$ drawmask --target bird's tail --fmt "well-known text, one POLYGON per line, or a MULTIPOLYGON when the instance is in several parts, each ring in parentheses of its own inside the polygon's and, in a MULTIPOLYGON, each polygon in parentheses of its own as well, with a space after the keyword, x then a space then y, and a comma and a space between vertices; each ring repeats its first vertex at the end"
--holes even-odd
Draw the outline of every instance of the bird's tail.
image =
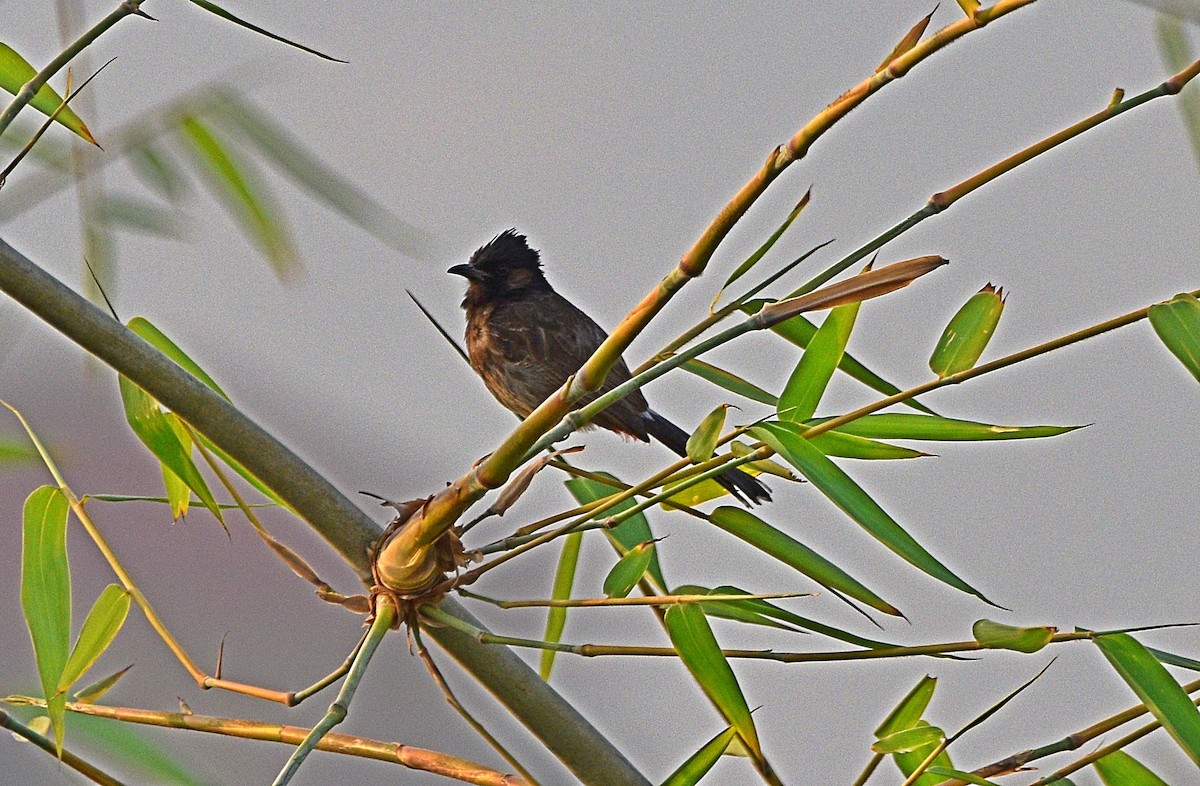
MULTIPOLYGON (((765 503, 770 501, 770 491, 763 483, 751 475, 739 469, 734 468, 715 476, 715 480, 741 502, 765 503)), ((681 457, 687 456, 686 445, 689 438, 688 434, 665 417, 652 410, 648 410, 643 414, 649 435, 653 437, 681 457)))

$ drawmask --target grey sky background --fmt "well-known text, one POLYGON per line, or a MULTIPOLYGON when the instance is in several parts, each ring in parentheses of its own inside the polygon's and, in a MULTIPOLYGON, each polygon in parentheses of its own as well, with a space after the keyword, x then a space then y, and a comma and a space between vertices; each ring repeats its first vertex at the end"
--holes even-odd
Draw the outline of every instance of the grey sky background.
MULTIPOLYGON (((96 136, 204 83, 228 80, 293 131, 318 156, 437 242, 426 260, 394 252, 263 167, 306 260, 306 279, 284 287, 198 182, 182 242, 123 234, 112 297, 122 319, 143 314, 175 339, 253 416, 349 493, 362 489, 402 499, 434 493, 498 442, 514 423, 407 299, 408 287, 458 335, 462 282, 443 271, 510 225, 529 233, 553 284, 609 328, 662 277, 770 151, 843 91, 863 80, 930 4, 911 3, 431 5, 266 1, 229 7, 274 31, 351 61, 328 64, 229 25, 186 3, 147 2, 158 23, 129 18, 93 47, 92 64, 119 58, 94 84, 96 136)), ((1095 628, 1197 620, 1196 385, 1143 323, 926 399, 939 413, 1006 424, 1093 424, 1056 440, 932 447, 938 458, 843 466, 937 557, 1012 613, 990 608, 933 581, 889 553, 808 487, 772 483, 778 501, 759 512, 899 604, 909 618, 875 631, 830 595, 788 603, 793 610, 866 635, 912 644, 969 638, 974 619, 1095 628)), ((903 388, 927 379, 927 356, 951 313, 989 280, 1009 292, 1008 307, 987 357, 996 357, 1198 286, 1200 180, 1174 100, 1163 98, 1119 118, 979 191, 881 250, 881 263, 936 252, 952 264, 903 292, 864 306, 849 351, 903 388)), ((1139 5, 1045 0, 949 47, 860 107, 777 181, 721 247, 707 275, 689 286, 625 355, 635 365, 699 317, 728 272, 758 245, 811 184, 814 201, 762 269, 833 237, 836 243, 773 292, 778 295, 922 206, 929 195, 1104 106, 1116 86, 1133 96, 1167 77, 1153 39, 1153 11, 1139 5)), ((928 719, 953 731, 1059 656, 1041 682, 951 751, 968 768, 1062 737, 1135 702, 1092 645, 1078 643, 1028 657, 996 652, 973 662, 913 660, 867 665, 736 665, 771 761, 790 784, 848 783, 868 760, 872 728, 923 673, 941 678, 928 719)), ((318 601, 232 516, 230 539, 201 511, 174 525, 160 506, 93 506, 95 517, 145 591, 199 662, 212 664, 226 632, 226 676, 295 690, 338 665, 356 639, 359 619, 318 601)), ((161 493, 158 470, 125 426, 112 373, 6 299, 0 301, 0 395, 21 409, 57 453, 76 492, 161 493)), ((655 782, 724 726, 677 662, 560 657, 553 681, 655 782)), ((399 636, 387 640, 342 730, 498 762, 446 705, 399 636)), ((198 713, 312 724, 333 697, 322 695, 296 711, 196 689, 135 612, 96 674, 137 663, 109 701, 173 711, 180 696, 198 713)), ((669 582, 730 583, 758 592, 811 590, 809 581, 685 517, 652 513, 669 582)), ((0 575, 10 602, 0 608, 0 692, 32 691, 36 676, 17 600, 22 499, 49 476, 30 468, 0 478, 0 575)), ((4 239, 75 287, 82 281, 76 198, 68 191, 1 227, 4 239)), ((214 784, 240 766, 239 783, 268 782, 289 753, 284 747, 149 731, 214 784)), ((442 655, 439 659, 462 699, 549 784, 570 778, 442 655)), ((0 4, 0 39, 39 64, 61 49, 50 4, 0 4)), ((778 339, 755 335, 709 358, 778 392, 798 355, 778 339)), ((578 611, 564 635, 571 642, 663 643, 648 612, 578 611)), ((582 464, 635 479, 670 460, 667 451, 588 432, 582 464)), ((727 394, 675 373, 646 389, 652 405, 689 429, 727 394)), ((550 552, 491 573, 479 591, 514 598, 547 596, 556 555, 550 552)), ((297 782, 444 782, 317 754, 297 782)), ((569 503, 557 477, 546 474, 514 511, 479 528, 480 543, 569 503)), ((5 737, 0 743, 7 783, 77 783, 77 776, 5 737)), ((269 525, 341 590, 354 591, 353 578, 302 525, 268 514, 269 525)), ((111 576, 88 540, 71 534, 77 619, 111 576)), ((1195 769, 1161 732, 1129 749, 1172 783, 1195 782, 1195 769)), ((726 647, 825 648, 817 639, 715 626, 726 647)), ((600 539, 587 542, 576 594, 596 596, 612 556, 600 539)), ((539 636, 541 614, 474 609, 498 631, 539 636)), ((833 385, 820 412, 838 414, 872 399, 843 379, 833 385)), ((1185 629, 1143 636, 1150 644, 1197 657, 1200 634, 1185 629)), ((147 194, 122 163, 104 172, 112 192, 147 194)), ((711 783, 754 782, 745 761, 720 763, 711 783)), ((962 13, 948 2, 933 17, 936 30, 962 13)), ((0 202, 20 199, 23 178, 14 176, 0 202)), ((737 401, 739 423, 767 413, 737 401)), ((87 2, 87 19, 98 19, 113 2, 87 2)), ((871 783, 899 783, 889 765, 871 783)))

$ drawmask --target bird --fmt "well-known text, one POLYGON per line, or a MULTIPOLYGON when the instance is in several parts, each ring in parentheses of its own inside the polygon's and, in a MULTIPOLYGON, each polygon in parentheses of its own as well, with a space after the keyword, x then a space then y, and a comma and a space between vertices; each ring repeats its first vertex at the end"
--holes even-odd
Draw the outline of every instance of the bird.
MULTIPOLYGON (((539 252, 529 246, 527 237, 513 228, 502 232, 474 252, 468 263, 455 265, 446 272, 466 278, 468 285, 462 307, 466 313, 465 339, 469 361, 491 394, 505 407, 524 419, 581 367, 608 336, 598 324, 553 288, 542 271, 539 252)), ((597 414, 591 424, 643 442, 652 437, 680 456, 685 456, 689 434, 652 408, 639 388, 597 414)), ((770 502, 770 491, 762 482, 737 467, 717 475, 714 479, 744 504, 770 502)), ((598 391, 578 401, 580 407, 631 378, 625 361, 618 358, 598 391)))

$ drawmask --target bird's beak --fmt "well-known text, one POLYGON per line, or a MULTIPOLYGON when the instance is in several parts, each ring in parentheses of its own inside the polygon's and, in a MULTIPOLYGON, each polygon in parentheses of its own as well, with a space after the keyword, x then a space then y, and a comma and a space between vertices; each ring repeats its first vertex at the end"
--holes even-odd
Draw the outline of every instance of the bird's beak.
POLYGON ((484 277, 481 271, 469 264, 458 264, 448 269, 446 273, 462 276, 471 281, 482 281, 484 277))

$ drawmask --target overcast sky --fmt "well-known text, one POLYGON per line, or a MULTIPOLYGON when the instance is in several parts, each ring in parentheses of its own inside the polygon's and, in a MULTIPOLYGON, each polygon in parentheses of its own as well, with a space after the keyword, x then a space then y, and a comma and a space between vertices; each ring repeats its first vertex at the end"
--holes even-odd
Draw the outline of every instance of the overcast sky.
MULTIPOLYGON (((409 288, 458 336, 463 282, 443 271, 508 226, 527 232, 553 284, 609 328, 662 277, 771 150, 843 91, 863 80, 931 3, 625 4, 228 2, 260 25, 350 61, 330 64, 231 26, 189 4, 149 0, 144 8, 160 20, 125 19, 91 50, 92 64, 119 58, 94 84, 95 114, 86 118, 100 141, 153 108, 215 79, 241 89, 323 160, 432 239, 422 259, 391 250, 262 165, 305 261, 304 279, 285 287, 196 180, 181 241, 122 234, 111 295, 123 320, 142 314, 175 338, 248 412, 347 491, 369 490, 401 499, 432 494, 490 450, 514 423, 406 298, 409 288)), ((932 447, 938 458, 845 467, 928 549, 1012 614, 947 589, 894 557, 809 488, 779 483, 764 516, 864 580, 908 614, 878 632, 829 595, 790 602, 790 609, 860 633, 912 644, 969 638, 974 619, 1096 628, 1196 620, 1197 385, 1142 324, 928 398, 941 414, 1009 424, 1093 424, 1057 440, 932 447)), ((880 262, 940 253, 951 265, 895 296, 864 306, 849 351, 903 388, 928 379, 927 356, 953 310, 988 281, 1005 287, 1009 304, 987 357, 996 357, 1199 286, 1200 180, 1175 101, 1163 98, 1127 114, 986 187, 882 249, 880 262)), ((763 240, 810 185, 813 202, 766 264, 776 265, 834 237, 809 275, 921 207, 930 194, 1103 107, 1117 86, 1134 95, 1168 75, 1155 46, 1152 10, 1138 5, 1045 0, 955 44, 866 102, 779 179, 722 246, 708 275, 690 285, 625 356, 635 365, 700 316, 727 273, 763 240)), ((974 662, 907 661, 873 665, 736 666, 771 760, 789 784, 848 783, 868 760, 872 729, 923 673, 941 678, 928 719, 953 731, 1059 656, 1044 679, 952 752, 968 768, 1062 737, 1135 702, 1092 645, 1076 643, 1028 658, 995 653, 974 662)), ((235 520, 230 539, 201 511, 175 526, 158 506, 95 506, 95 515, 147 593, 198 660, 211 664, 226 631, 226 676, 295 690, 335 667, 355 641, 359 619, 319 602, 235 520)), ((6 300, 0 300, 0 396, 22 409, 57 452, 77 493, 160 493, 159 472, 125 427, 112 374, 6 300)), ((655 782, 724 726, 678 663, 561 657, 553 681, 655 782)), ((498 762, 447 707, 398 636, 384 644, 345 730, 498 762)), ((331 698, 291 711, 197 690, 136 613, 97 673, 137 663, 110 701, 173 711, 181 695, 196 712, 313 723, 331 698)), ((730 583, 758 592, 812 590, 809 581, 684 517, 652 513, 670 582, 730 583)), ((9 603, 0 608, 0 693, 31 691, 36 679, 17 599, 20 503, 46 474, 6 470, 0 485, 0 575, 9 603)), ((0 226, 4 239, 74 286, 82 285, 77 200, 68 190, 0 226)), ((242 760, 247 782, 266 782, 287 757, 284 748, 154 733, 214 784, 242 760)), ((40 65, 61 49, 50 4, 2 4, 0 39, 40 65)), ((775 338, 758 335, 709 358, 777 392, 798 354, 775 338)), ((666 638, 644 612, 576 612, 564 637, 573 642, 660 643, 666 638)), ((652 405, 689 429, 729 394, 675 373, 646 389, 652 405)), ((589 432, 581 463, 636 479, 671 460, 667 451, 589 432)), ((568 778, 491 700, 447 667, 464 700, 551 784, 568 778)), ((508 598, 548 595, 553 553, 493 572, 479 590, 508 598)), ((316 754, 296 782, 443 782, 316 754)), ((275 515, 272 528, 342 591, 354 591, 352 575, 302 526, 275 515)), ((479 528, 485 540, 569 504, 557 478, 546 476, 506 519, 479 528)), ((15 782, 76 783, 70 772, 4 738, 0 751, 15 782)), ((110 576, 88 541, 71 536, 77 619, 110 576)), ((1186 759, 1161 732, 1130 749, 1172 783, 1196 776, 1186 759)), ((767 636, 717 624, 723 645, 823 649, 815 637, 767 636)), ((612 555, 599 539, 586 545, 576 593, 596 596, 612 555)), ((476 610, 503 632, 539 636, 540 614, 476 610)), ((820 412, 834 415, 872 400, 857 385, 836 381, 820 412)), ((154 198, 121 161, 104 172, 111 192, 154 198)), ((1200 655, 1200 634, 1175 630, 1143 638, 1167 650, 1200 655)), ((722 762, 712 783, 753 782, 745 761, 722 762)), ((933 29, 959 18, 957 4, 941 4, 933 29)), ((86 2, 86 18, 99 19, 114 3, 86 2)), ((25 183, 15 175, 0 201, 17 200, 25 183)), ((739 423, 767 413, 740 400, 739 423)))

